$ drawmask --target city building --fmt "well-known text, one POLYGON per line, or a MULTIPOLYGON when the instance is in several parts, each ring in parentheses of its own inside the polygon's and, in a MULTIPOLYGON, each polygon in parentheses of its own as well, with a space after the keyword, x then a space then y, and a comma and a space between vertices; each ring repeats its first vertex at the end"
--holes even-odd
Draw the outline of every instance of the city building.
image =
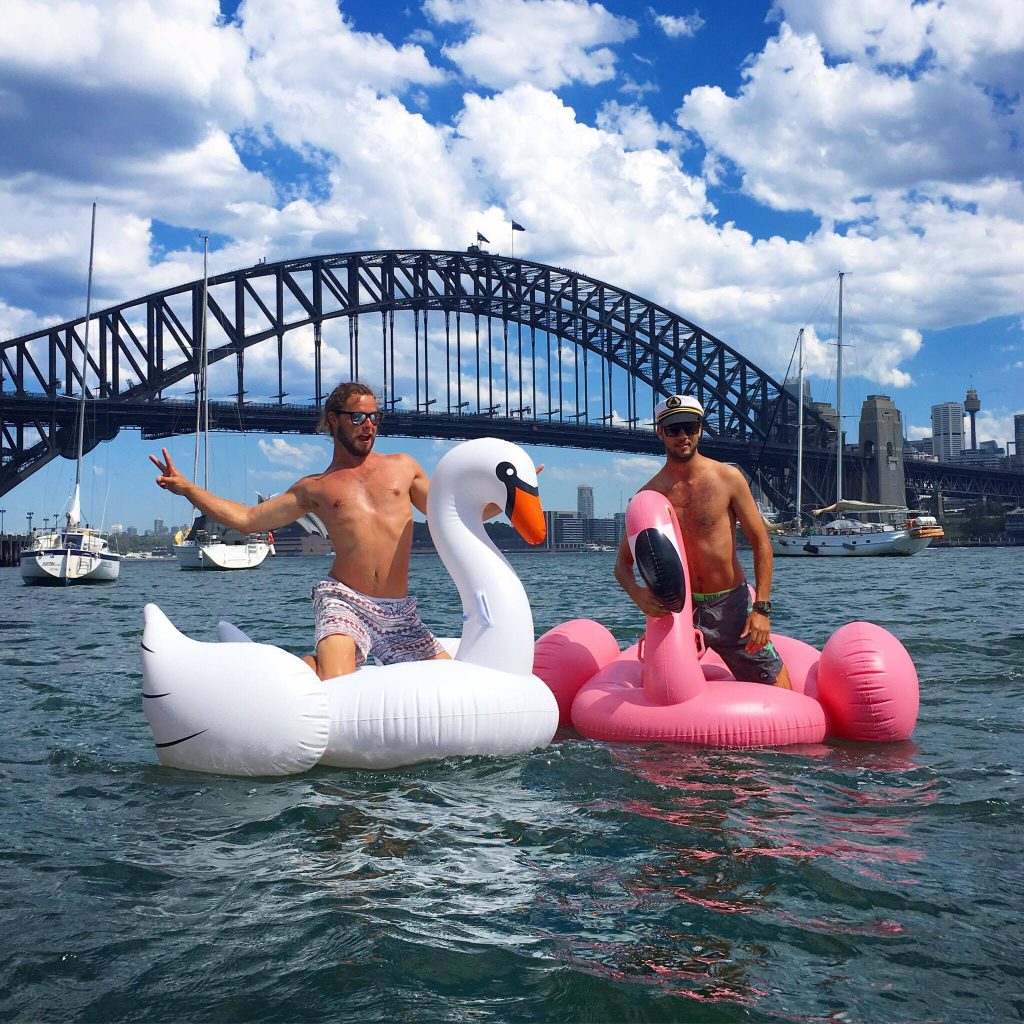
POLYGON ((934 460, 932 441, 931 436, 920 439, 905 441, 904 448, 904 453, 906 458, 913 458, 934 460))
POLYGON ((939 462, 955 462, 964 448, 964 408, 961 402, 946 402, 931 406, 933 454, 937 457, 939 462))
POLYGON ((1014 415, 1014 451, 1017 468, 1024 469, 1024 413, 1014 415))
POLYGON ((579 485, 577 488, 577 515, 580 520, 594 519, 594 506, 593 487, 585 485, 579 485))
POLYGON ((138 536, 138 529, 133 526, 128 526, 125 532, 127 536, 131 537, 138 536))
POLYGON ((984 440, 975 448, 965 449, 960 455, 957 461, 962 465, 978 468, 1001 470, 1006 468, 1005 451, 993 440, 984 440))

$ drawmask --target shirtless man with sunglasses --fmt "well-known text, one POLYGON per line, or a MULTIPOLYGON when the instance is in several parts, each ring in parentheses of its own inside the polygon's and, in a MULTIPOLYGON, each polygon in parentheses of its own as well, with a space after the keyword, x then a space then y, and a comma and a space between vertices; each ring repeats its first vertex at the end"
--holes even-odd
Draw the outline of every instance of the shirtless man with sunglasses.
MULTIPOLYGON (((716 651, 737 678, 791 688, 790 676, 770 640, 770 595, 773 559, 769 538, 747 482, 739 470, 701 455, 698 450, 705 415, 701 403, 691 396, 677 394, 660 403, 655 410, 655 430, 666 449, 666 465, 643 487, 666 495, 676 511, 686 551, 692 593, 695 625, 702 630, 707 646, 716 651), (737 521, 753 547, 756 599, 751 603, 744 572, 737 556, 736 531, 737 521)), ((668 614, 648 588, 637 582, 627 538, 623 538, 616 560, 615 578, 642 612, 654 616, 668 614)))
MULTIPOLYGON (((283 493, 255 506, 247 506, 216 496, 192 483, 177 470, 165 448, 162 461, 149 457, 161 472, 156 481, 160 487, 187 498, 195 507, 215 521, 243 533, 264 532, 290 524, 306 513, 315 513, 325 525, 336 555, 328 577, 313 588, 316 653, 304 658, 323 680, 353 672, 373 652, 384 664, 449 657, 417 615, 415 599, 408 596, 408 578, 413 529, 413 506, 425 515, 429 480, 424 470, 410 455, 383 455, 372 451, 382 416, 373 389, 359 382, 341 383, 327 399, 318 429, 334 438, 333 460, 323 472, 304 476, 283 493)), ((485 519, 502 511, 496 504, 485 511, 485 519)))

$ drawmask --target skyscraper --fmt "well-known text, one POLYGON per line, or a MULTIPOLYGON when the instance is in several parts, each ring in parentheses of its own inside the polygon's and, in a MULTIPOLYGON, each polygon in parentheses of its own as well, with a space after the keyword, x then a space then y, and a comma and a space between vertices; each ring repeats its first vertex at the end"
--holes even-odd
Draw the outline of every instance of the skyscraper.
POLYGON ((579 519, 594 519, 594 510, 593 487, 585 485, 579 485, 577 489, 577 514, 579 519))
POLYGON ((931 407, 933 452, 940 462, 955 460, 964 449, 964 405, 959 402, 945 402, 931 407))
POLYGON ((1014 426, 1015 442, 1014 449, 1016 460, 1016 464, 1018 468, 1024 469, 1024 413, 1014 414, 1014 426))

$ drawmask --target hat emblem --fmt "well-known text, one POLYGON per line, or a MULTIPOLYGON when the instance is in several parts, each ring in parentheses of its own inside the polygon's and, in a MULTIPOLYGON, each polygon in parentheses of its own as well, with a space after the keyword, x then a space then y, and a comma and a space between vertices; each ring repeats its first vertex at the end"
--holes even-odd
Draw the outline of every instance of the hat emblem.
POLYGON ((672 396, 667 400, 666 405, 667 409, 673 409, 678 408, 682 403, 682 399, 678 396, 672 396))

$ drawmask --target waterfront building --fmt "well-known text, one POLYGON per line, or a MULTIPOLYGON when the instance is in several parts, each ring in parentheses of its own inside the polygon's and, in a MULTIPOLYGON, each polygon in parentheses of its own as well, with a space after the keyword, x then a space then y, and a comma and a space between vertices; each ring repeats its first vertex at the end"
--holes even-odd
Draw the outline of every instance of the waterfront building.
POLYGON ((1014 447, 1016 466, 1021 469, 1024 469, 1024 413, 1014 415, 1014 430, 1015 440, 1014 447))
POLYGON ((1004 528, 1007 534, 1016 539, 1024 540, 1024 507, 1019 507, 1005 513, 1004 520, 1004 528))
POLYGON ((955 462, 964 448, 965 433, 964 428, 964 408, 961 402, 946 402, 931 406, 933 452, 940 462, 955 462))
POLYGON ((333 554, 333 548, 324 525, 317 515, 309 513, 292 523, 273 531, 275 552, 279 556, 327 556, 333 554))

